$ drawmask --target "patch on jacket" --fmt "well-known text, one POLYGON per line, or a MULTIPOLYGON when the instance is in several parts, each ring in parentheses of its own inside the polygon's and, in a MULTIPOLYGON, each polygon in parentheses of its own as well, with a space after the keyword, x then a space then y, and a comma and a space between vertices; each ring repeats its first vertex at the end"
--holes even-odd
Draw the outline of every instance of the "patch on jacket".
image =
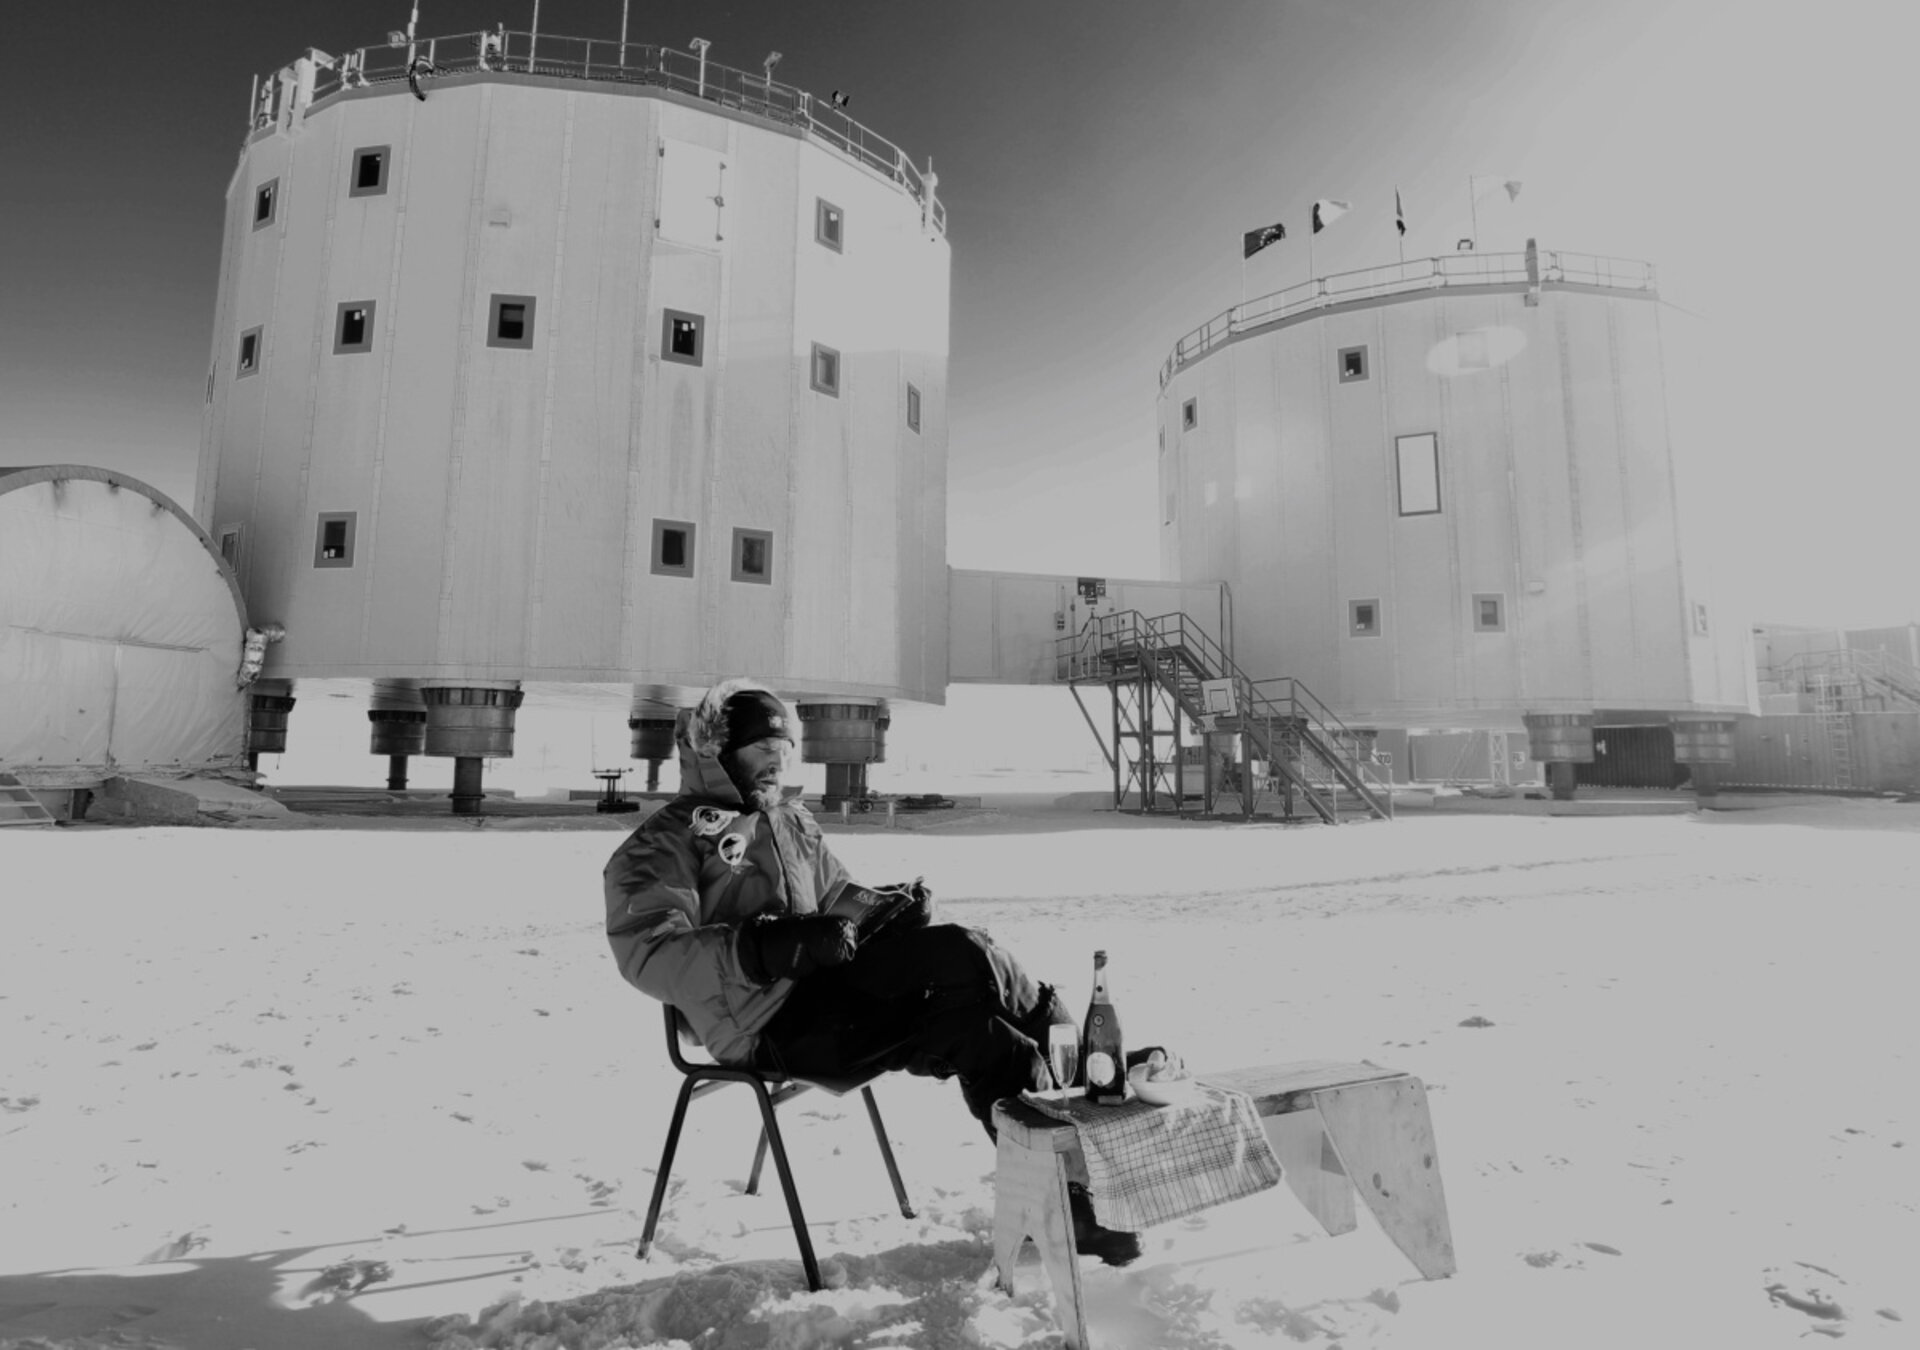
POLYGON ((691 817, 690 828, 695 838, 708 838, 718 835, 738 818, 739 812, 708 805, 702 805, 695 808, 691 817))
POLYGON ((747 838, 738 831, 721 836, 716 846, 716 852, 721 861, 730 867, 738 867, 745 856, 747 848, 747 838))

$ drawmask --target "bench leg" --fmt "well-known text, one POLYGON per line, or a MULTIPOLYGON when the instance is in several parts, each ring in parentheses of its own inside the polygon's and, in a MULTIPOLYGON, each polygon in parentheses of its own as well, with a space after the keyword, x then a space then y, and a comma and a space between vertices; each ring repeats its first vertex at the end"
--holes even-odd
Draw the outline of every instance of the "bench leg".
POLYGON ((1320 1114, 1311 1108, 1265 1118, 1263 1123, 1286 1180, 1297 1199, 1331 1236, 1351 1232, 1357 1224, 1352 1186, 1327 1136, 1320 1114))
POLYGON ((998 1287, 1010 1294, 1015 1293, 1013 1273, 1026 1239, 1033 1238, 1054 1293, 1057 1319, 1070 1350, 1089 1350, 1082 1283, 1068 1200, 1066 1168, 1060 1154, 1021 1147, 1002 1135, 997 1151, 994 1251, 998 1287))
POLYGON ((1342 1167, 1384 1231, 1427 1279, 1453 1275, 1456 1266, 1437 1154, 1424 1086, 1417 1078, 1405 1077, 1320 1090, 1313 1094, 1314 1106, 1342 1167))

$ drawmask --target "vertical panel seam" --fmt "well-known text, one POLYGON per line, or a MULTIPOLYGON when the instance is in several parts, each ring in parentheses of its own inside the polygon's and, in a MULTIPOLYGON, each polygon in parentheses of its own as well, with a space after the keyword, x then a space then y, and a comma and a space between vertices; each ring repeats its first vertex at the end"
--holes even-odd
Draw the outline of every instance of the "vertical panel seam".
POLYGON ((430 663, 436 670, 446 667, 451 644, 460 489, 464 472, 464 443, 468 418, 468 385, 473 356, 473 315, 480 258, 480 234, 486 184, 494 85, 487 83, 480 86, 480 106, 474 150, 468 211, 467 246, 461 291, 461 311, 457 342, 442 538, 441 583, 436 644, 430 663))
POLYGON ((1640 577, 1635 561, 1635 527, 1637 515, 1634 509, 1629 463, 1631 437, 1626 428, 1623 382, 1618 337, 1616 300, 1606 299, 1605 304, 1613 410, 1614 445, 1621 503, 1621 526, 1626 583, 1623 589, 1626 597, 1629 650, 1636 663, 1641 659, 1641 646, 1638 619, 1637 588, 1640 577))
POLYGON ((1591 621, 1588 592, 1578 457, 1580 441, 1577 436, 1566 309, 1563 302, 1555 305, 1555 323, 1559 358, 1563 429, 1569 492, 1569 541, 1572 553, 1572 575, 1575 593, 1578 640, 1586 699, 1590 705, 1594 698, 1591 621))
POLYGON ((367 527, 353 545, 363 568, 360 634, 357 649, 359 663, 368 663, 368 642, 377 587, 375 572, 393 366, 397 351, 400 328, 397 298, 400 282, 407 216, 406 208, 414 176, 413 139, 417 118, 408 118, 400 148, 406 165, 398 195, 385 302, 388 318, 383 340, 379 409, 376 427, 367 527))
POLYGON ((569 216, 572 154, 578 94, 566 94, 561 159, 561 174, 555 220, 555 237, 546 311, 544 340, 540 344, 544 358, 540 454, 538 463, 531 584, 524 600, 523 661, 529 671, 539 666, 540 619, 544 596, 546 561, 546 547, 554 418, 553 397, 557 363, 557 350, 562 331, 559 316, 565 265, 565 242, 569 216))

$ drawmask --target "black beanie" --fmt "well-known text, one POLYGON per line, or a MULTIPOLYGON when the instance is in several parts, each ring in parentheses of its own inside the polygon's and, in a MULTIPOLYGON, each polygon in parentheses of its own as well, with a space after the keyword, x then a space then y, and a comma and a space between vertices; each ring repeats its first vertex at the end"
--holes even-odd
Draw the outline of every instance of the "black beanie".
POLYGON ((769 737, 779 737, 794 742, 786 707, 775 695, 760 689, 743 689, 730 697, 724 706, 725 728, 721 754, 769 737))

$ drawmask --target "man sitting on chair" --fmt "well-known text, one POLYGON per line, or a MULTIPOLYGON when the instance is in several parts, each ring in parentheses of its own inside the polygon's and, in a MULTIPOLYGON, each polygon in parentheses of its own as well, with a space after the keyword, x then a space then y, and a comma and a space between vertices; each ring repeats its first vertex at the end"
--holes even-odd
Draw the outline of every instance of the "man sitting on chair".
MULTIPOLYGON (((889 1070, 959 1080, 966 1105, 992 1136, 991 1105, 1001 1097, 1052 1086, 1045 1048, 1051 1023, 1075 1024, 1052 987, 1037 983, 982 931, 935 922, 932 894, 920 882, 873 889, 853 883, 804 805, 783 795, 781 777, 793 740, 787 709, 774 694, 748 680, 727 680, 713 687, 675 723, 682 786, 677 797, 643 821, 615 852, 604 872, 608 938, 622 975, 639 989, 677 1008, 694 1035, 719 1062, 830 1084, 862 1082, 889 1070)), ((1098 1227, 1083 1189, 1071 1193, 1079 1249, 1120 1265, 1139 1255, 1138 1236, 1098 1227)))

